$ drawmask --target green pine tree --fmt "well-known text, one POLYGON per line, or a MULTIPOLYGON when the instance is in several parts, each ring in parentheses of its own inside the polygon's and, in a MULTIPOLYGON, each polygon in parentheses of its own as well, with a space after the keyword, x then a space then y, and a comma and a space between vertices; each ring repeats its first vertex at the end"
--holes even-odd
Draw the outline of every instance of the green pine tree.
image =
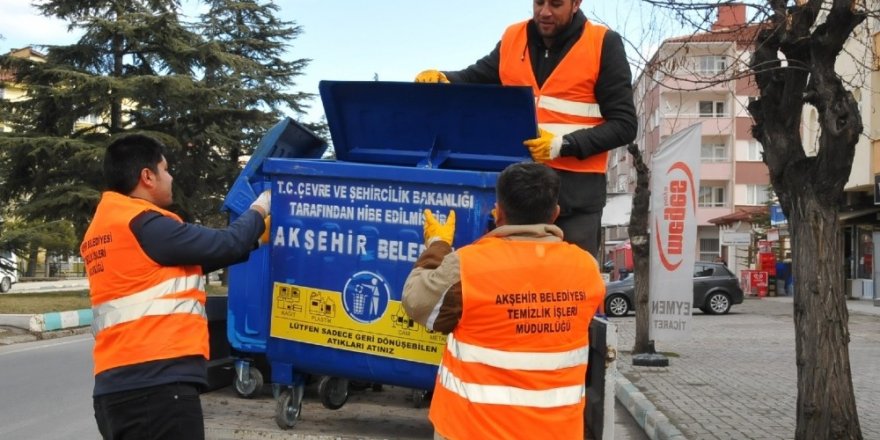
POLYGON ((28 100, 19 102, 0 102, 0 119, 15 133, 0 135, 0 201, 16 205, 16 214, 30 221, 71 220, 81 237, 102 190, 101 163, 104 147, 116 134, 138 131, 157 136, 170 147, 167 154, 175 179, 175 209, 187 219, 217 226, 226 220, 217 211, 238 171, 239 156, 251 153, 265 130, 279 120, 285 108, 301 114, 310 95, 290 91, 309 60, 285 61, 285 46, 301 33, 301 28, 274 18, 278 8, 271 4, 260 5, 250 1, 209 1, 210 10, 199 23, 185 23, 177 0, 49 0, 37 5, 43 14, 65 20, 84 34, 76 43, 65 46, 46 46, 46 61, 39 62, 7 56, 0 58, 0 68, 16 73, 14 81, 28 85, 28 100))

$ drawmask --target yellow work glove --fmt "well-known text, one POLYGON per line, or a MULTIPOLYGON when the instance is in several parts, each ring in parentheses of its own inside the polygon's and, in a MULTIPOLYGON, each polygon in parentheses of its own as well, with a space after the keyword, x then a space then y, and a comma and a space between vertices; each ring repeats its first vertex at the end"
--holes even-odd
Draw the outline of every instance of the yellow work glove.
POLYGON ((522 142, 529 150, 532 157, 535 162, 545 162, 559 157, 562 144, 562 136, 557 137, 551 132, 545 129, 539 128, 539 137, 522 142))
POLYGON ((425 209, 424 214, 425 218, 424 229, 424 238, 426 246, 428 246, 437 240, 441 240, 450 245, 452 244, 454 235, 455 225, 455 212, 451 209, 446 221, 443 225, 437 220, 429 209, 425 209))
POLYGON ((265 227, 263 234, 259 237, 259 240, 260 246, 269 242, 270 228, 270 218, 272 217, 267 215, 264 219, 264 223, 265 227))
POLYGON ((449 83, 449 81, 445 75, 441 71, 430 69, 432 70, 426 70, 421 72, 416 76, 415 81, 417 83, 449 83))

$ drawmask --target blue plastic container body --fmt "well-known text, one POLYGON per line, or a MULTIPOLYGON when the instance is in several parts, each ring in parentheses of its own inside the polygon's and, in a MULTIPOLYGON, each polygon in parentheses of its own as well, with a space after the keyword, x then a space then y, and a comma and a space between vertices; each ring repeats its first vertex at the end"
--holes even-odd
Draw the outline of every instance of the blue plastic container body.
MULTIPOLYGON (((227 336, 232 348, 241 354, 265 354, 269 328, 268 317, 271 283, 268 270, 270 255, 269 247, 263 246, 251 253, 247 261, 229 267, 228 287, 227 336)), ((228 211, 232 222, 245 211, 260 193, 270 188, 270 178, 262 172, 262 165, 268 157, 285 158, 320 158, 328 148, 325 142, 290 118, 285 118, 267 132, 224 200, 223 210, 228 211)))
POLYGON ((423 248, 423 210, 428 207, 443 220, 452 208, 456 213, 455 247, 466 245, 486 233, 498 174, 508 164, 529 159, 522 141, 536 136, 534 99, 530 88, 473 85, 322 81, 320 90, 337 160, 308 160, 321 155, 270 151, 251 160, 228 197, 226 208, 235 213, 243 212, 262 189, 272 188, 272 221, 269 246, 263 246, 230 272, 229 338, 235 350, 264 353, 271 367, 271 382, 286 385, 301 384, 305 374, 324 375, 431 390, 446 336, 428 331, 407 317, 400 304, 403 284, 423 248))
POLYGON ((274 285, 270 335, 267 351, 274 383, 296 384, 296 373, 336 376, 421 389, 432 389, 446 337, 429 331, 410 320, 400 305, 403 285, 416 260, 424 249, 422 213, 426 207, 443 219, 453 208, 456 212, 456 244, 470 243, 486 232, 494 199, 494 186, 498 173, 409 168, 353 163, 286 160, 269 160, 263 167, 273 178, 271 275, 274 285))

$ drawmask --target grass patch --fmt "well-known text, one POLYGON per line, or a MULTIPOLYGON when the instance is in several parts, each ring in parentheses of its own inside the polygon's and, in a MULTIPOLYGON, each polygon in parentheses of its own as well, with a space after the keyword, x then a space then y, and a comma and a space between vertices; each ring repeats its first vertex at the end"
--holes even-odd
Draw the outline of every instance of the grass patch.
POLYGON ((88 289, 80 291, 29 293, 0 295, 0 314, 34 314, 91 308, 88 289))
MULTIPOLYGON (((0 314, 34 314, 65 311, 91 308, 88 289, 78 291, 50 292, 9 294, 0 295, 0 314)), ((228 286, 222 286, 218 284, 211 284, 206 287, 207 295, 212 296, 227 296, 228 286)))

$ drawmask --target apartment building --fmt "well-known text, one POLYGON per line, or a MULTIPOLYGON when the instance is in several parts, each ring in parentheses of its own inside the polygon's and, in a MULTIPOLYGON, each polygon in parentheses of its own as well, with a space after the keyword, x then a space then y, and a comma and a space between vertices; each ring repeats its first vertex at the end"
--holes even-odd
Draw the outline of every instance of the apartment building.
MULTIPOLYGON (((637 113, 639 117, 639 132, 636 140, 647 164, 659 150, 664 139, 670 135, 694 124, 701 124, 701 184, 698 197, 698 238, 695 253, 697 259, 711 261, 721 258, 737 273, 745 264, 749 244, 741 239, 743 233, 750 233, 752 226, 750 220, 753 214, 767 211, 767 203, 771 196, 768 170, 762 159, 762 146, 750 134, 752 122, 745 107, 757 94, 757 88, 747 66, 758 26, 746 22, 746 7, 742 4, 726 4, 718 8, 717 16, 709 31, 665 40, 636 80, 634 87, 637 113)), ((635 173, 630 155, 623 149, 617 149, 610 157, 608 177, 609 192, 633 192, 635 183, 635 173)))

